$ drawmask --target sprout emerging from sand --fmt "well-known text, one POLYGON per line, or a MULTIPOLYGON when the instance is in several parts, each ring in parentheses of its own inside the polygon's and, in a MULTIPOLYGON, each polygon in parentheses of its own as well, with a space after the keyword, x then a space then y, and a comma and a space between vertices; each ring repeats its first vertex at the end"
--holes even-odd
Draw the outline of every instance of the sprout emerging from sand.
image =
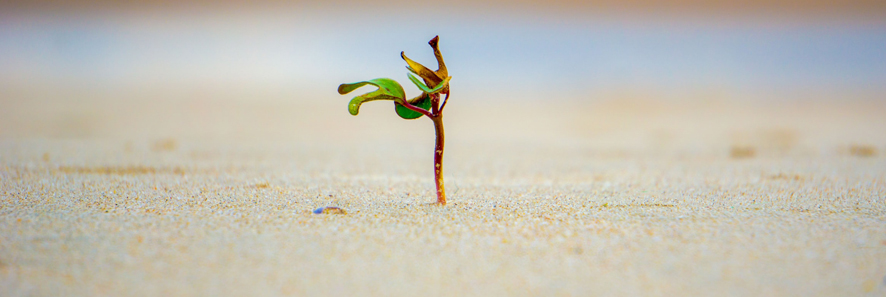
POLYGON ((418 88, 422 90, 422 94, 407 101, 403 87, 395 81, 387 78, 380 78, 348 84, 341 84, 338 88, 338 92, 343 95, 368 84, 379 88, 375 91, 355 97, 351 100, 348 107, 350 114, 357 116, 360 106, 365 102, 379 100, 392 100, 397 114, 404 119, 414 119, 425 116, 433 121, 436 134, 436 142, 434 156, 434 168, 437 198, 437 203, 444 206, 446 202, 442 170, 442 161, 444 146, 444 133, 442 119, 442 113, 450 94, 449 85, 450 78, 441 54, 438 48, 438 37, 436 36, 428 42, 433 49, 438 65, 438 70, 434 71, 408 58, 401 51, 401 56, 407 63, 407 69, 412 73, 407 73, 408 77, 418 88), (417 79, 413 74, 418 75, 422 80, 417 79), (441 102, 442 95, 446 96, 441 102))

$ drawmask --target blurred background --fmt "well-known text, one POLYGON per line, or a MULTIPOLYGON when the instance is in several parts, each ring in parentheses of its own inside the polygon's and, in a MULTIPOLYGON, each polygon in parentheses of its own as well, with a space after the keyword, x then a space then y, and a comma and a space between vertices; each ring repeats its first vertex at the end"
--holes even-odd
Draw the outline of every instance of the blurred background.
POLYGON ((687 139, 717 136, 722 147, 787 135, 791 144, 821 134, 843 144, 858 143, 886 146, 878 130, 886 109, 886 1, 646 1, 451 1, 437 2, 393 1, 260 1, 247 4, 234 1, 150 1, 141 3, 110 1, 10 1, 0 3, 0 137, 265 139, 271 138, 320 140, 407 131, 431 135, 429 122, 403 128, 387 104, 368 104, 357 118, 345 112, 349 97, 336 94, 337 84, 382 77, 400 80, 410 95, 419 92, 408 82, 400 51, 429 66, 435 63, 427 41, 437 34, 453 80, 451 112, 453 129, 484 139, 492 136, 530 141, 568 139, 625 146, 665 146, 687 130, 680 147, 691 147, 687 139))

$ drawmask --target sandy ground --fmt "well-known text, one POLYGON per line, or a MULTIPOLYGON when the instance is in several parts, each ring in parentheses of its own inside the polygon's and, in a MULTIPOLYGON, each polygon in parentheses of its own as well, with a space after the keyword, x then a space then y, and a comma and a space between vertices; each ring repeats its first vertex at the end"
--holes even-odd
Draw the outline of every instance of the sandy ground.
POLYGON ((454 101, 447 107, 445 174, 450 203, 447 207, 432 206, 432 124, 425 119, 406 122, 395 117, 388 103, 367 104, 357 118, 346 114, 346 98, 332 94, 314 101, 287 101, 274 94, 250 94, 270 98, 264 101, 232 100, 238 93, 177 93, 179 97, 147 94, 123 99, 114 94, 72 94, 67 99, 6 91, 0 112, 0 296, 259 296, 290 295, 475 296, 479 295, 808 296, 886 296, 886 104, 881 100, 736 100, 705 93, 692 95, 692 99, 643 100, 643 94, 605 94, 585 100, 555 102, 523 101, 513 103, 454 101), (313 215, 312 209, 333 205, 347 210, 345 215, 313 215))

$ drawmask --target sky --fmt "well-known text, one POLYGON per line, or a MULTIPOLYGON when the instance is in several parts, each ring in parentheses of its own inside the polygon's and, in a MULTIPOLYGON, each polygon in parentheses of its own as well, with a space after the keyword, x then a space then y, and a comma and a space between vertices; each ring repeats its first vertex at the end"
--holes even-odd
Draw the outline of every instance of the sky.
POLYGON ((313 95, 334 90, 338 84, 386 76, 401 81, 410 92, 400 51, 429 66, 436 64, 426 41, 439 34, 440 46, 457 89, 476 96, 567 96, 589 92, 637 88, 671 89, 785 90, 834 89, 881 91, 886 84, 886 26, 884 5, 869 1, 835 3, 808 1, 749 2, 748 7, 735 7, 726 2, 681 1, 671 6, 636 0, 621 6, 606 1, 590 2, 552 1, 549 8, 520 2, 458 1, 427 6, 385 2, 377 7, 345 1, 279 3, 265 2, 245 6, 229 3, 215 7, 201 2, 179 5, 157 1, 144 5, 120 5, 99 1, 75 1, 64 4, 44 3, 34 6, 14 1, 0 13, 0 85, 73 85, 96 88, 119 86, 199 87, 254 86, 286 88, 313 95))

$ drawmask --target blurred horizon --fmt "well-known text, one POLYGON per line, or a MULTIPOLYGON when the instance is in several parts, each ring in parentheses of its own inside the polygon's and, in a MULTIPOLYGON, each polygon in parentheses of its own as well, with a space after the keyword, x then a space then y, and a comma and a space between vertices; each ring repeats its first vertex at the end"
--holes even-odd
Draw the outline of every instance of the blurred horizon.
POLYGON ((47 11, 90 11, 103 10, 108 11, 143 10, 224 9, 291 8, 318 8, 340 12, 353 8, 367 8, 372 7, 390 10, 464 9, 490 9, 501 12, 528 11, 535 13, 551 13, 574 12, 585 13, 593 11, 644 13, 657 13, 703 14, 714 15, 775 13, 785 16, 791 15, 816 17, 841 15, 855 17, 867 16, 877 20, 886 13, 886 3, 874 0, 849 0, 845 1, 819 0, 781 0, 727 1, 681 0, 675 1, 629 0, 624 1, 604 0, 583 1, 573 0, 554 0, 542 2, 525 0, 506 1, 496 0, 475 1, 461 0, 451 0, 442 5, 438 2, 430 2, 395 0, 373 1, 370 5, 363 1, 352 0, 300 1, 261 0, 246 2, 231 0, 216 1, 196 0, 185 0, 181 1, 163 0, 141 1, 136 2, 103 0, 34 1, 16 0, 8 0, 0 3, 0 8, 6 10, 46 12, 47 11))
POLYGON ((478 97, 572 97, 587 93, 650 89, 674 93, 711 90, 734 94, 827 91, 868 93, 878 99, 886 83, 886 3, 874 1, 829 2, 825 1, 756 1, 739 4, 727 1, 680 1, 667 3, 637 0, 633 1, 553 1, 547 2, 453 1, 445 5, 390 1, 375 6, 353 1, 283 3, 270 0, 247 5, 232 0, 218 4, 203 1, 130 3, 107 1, 6 1, 0 14, 0 85, 39 89, 52 86, 92 89, 147 87, 159 89, 198 88, 273 88, 310 96, 339 96, 332 91, 340 83, 387 76, 401 82, 410 94, 418 90, 406 81, 400 50, 423 64, 435 64, 426 42, 437 34, 458 93, 478 97))

